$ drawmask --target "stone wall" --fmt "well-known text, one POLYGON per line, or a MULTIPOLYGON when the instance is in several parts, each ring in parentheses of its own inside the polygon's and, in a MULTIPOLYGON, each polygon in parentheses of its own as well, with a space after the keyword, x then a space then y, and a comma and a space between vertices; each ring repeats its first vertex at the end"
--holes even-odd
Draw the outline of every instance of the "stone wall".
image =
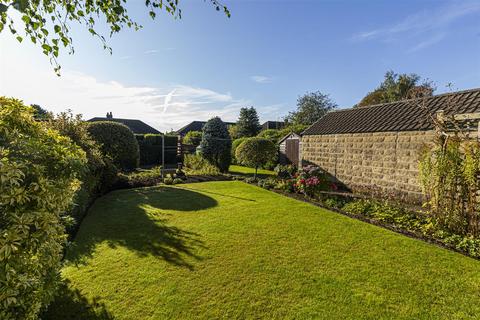
POLYGON ((434 131, 408 131, 406 132, 383 132, 367 133, 320 135, 306 135, 302 137, 301 152, 303 165, 314 164, 322 168, 354 191, 359 191, 372 189, 387 192, 398 193, 413 201, 421 200, 421 189, 418 174, 418 166, 421 150, 424 145, 433 142, 434 131))

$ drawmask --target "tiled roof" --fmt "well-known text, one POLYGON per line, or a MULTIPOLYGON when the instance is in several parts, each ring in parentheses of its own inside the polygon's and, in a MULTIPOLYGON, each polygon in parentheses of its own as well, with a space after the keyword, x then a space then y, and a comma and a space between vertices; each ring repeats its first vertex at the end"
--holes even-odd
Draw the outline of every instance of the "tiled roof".
POLYGON ((160 132, 154 128, 139 120, 133 119, 108 118, 102 117, 96 117, 89 120, 87 121, 89 122, 106 121, 110 121, 124 124, 125 125, 131 129, 133 133, 138 134, 160 134, 160 132))
MULTIPOLYGON (((182 136, 191 131, 202 131, 203 127, 206 123, 206 121, 192 121, 192 122, 183 127, 176 131, 177 134, 182 135, 182 136)), ((229 122, 224 122, 227 126, 231 125, 235 125, 235 123, 229 122)))
POLYGON ((304 131, 301 135, 316 135, 346 133, 375 132, 402 131, 417 131, 433 129, 433 125, 430 116, 434 116, 437 111, 443 110, 446 115, 452 114, 480 112, 480 88, 475 89, 444 94, 433 96, 428 98, 405 100, 397 102, 347 109, 342 109, 330 112, 304 131))

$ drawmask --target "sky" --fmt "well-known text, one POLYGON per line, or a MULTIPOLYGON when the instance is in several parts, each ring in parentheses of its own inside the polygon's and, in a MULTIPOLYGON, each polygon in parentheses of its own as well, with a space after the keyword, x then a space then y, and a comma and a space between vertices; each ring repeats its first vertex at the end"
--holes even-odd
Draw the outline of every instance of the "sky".
MULTIPOLYGON (((298 96, 309 91, 320 91, 328 95, 342 108, 350 107, 380 84, 386 71, 392 70, 398 73, 416 73, 435 82, 438 94, 447 91, 447 84, 452 83, 454 89, 462 90, 480 87, 480 1, 424 0, 381 1, 341 0, 224 0, 232 15, 230 19, 213 8, 208 1, 182 0, 182 19, 173 19, 165 13, 158 14, 154 22, 150 19, 142 1, 129 1, 129 14, 144 27, 139 31, 126 29, 106 40, 113 50, 112 56, 81 26, 72 24, 75 55, 62 54, 58 57, 63 69, 59 78, 40 48, 26 40, 19 44, 6 28, 0 35, 0 95, 16 97, 29 104, 34 103, 56 113, 70 109, 87 119, 112 112, 114 117, 139 119, 162 131, 177 129, 194 120, 205 120, 218 115, 225 121, 236 121, 240 107, 255 106, 262 121, 280 120, 295 108, 298 96)), ((98 31, 108 36, 106 29, 100 22, 98 31)), ((16 12, 8 12, 15 18, 16 12)))

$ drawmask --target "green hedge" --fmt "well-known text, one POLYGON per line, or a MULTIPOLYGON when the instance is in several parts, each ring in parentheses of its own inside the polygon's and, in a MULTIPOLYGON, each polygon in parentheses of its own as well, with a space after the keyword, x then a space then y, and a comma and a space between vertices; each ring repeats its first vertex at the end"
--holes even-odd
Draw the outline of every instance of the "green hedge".
POLYGON ((115 166, 123 170, 131 170, 136 168, 139 163, 139 146, 132 131, 126 126, 119 123, 108 121, 101 121, 99 122, 94 122, 89 124, 88 130, 92 138, 101 145, 101 149, 104 154, 111 158, 115 166))
MULTIPOLYGON (((158 165, 162 163, 162 134, 145 134, 147 135, 136 134, 135 136, 139 145, 140 155, 140 165, 158 165)), ((171 136, 165 135, 165 164, 173 164, 177 162, 177 150, 178 136, 171 136)))

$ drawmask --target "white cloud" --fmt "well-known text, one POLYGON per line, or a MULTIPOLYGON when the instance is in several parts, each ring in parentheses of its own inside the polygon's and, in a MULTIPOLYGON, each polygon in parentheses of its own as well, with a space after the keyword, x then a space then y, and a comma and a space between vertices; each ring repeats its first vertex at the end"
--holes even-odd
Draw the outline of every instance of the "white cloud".
POLYGON ((266 83, 270 83, 274 80, 273 79, 272 77, 257 75, 253 75, 255 76, 251 76, 250 79, 255 82, 264 84, 266 83))
MULTIPOLYGON (((225 121, 236 121, 240 107, 254 105, 251 100, 237 97, 228 92, 221 92, 208 88, 183 84, 146 85, 140 82, 141 78, 129 79, 129 84, 116 79, 101 79, 90 74, 64 69, 60 78, 56 76, 46 58, 31 45, 27 44, 23 47, 18 47, 14 38, 0 33, 0 96, 4 95, 21 99, 28 104, 36 103, 47 109, 56 113, 70 109, 75 113, 83 114, 84 119, 95 117, 103 117, 108 112, 112 112, 114 117, 123 118, 139 119, 162 131, 179 128, 194 120, 207 120, 214 116, 219 116, 225 121)), ((256 106, 260 117, 266 120, 276 119, 279 109, 275 106, 256 106)))
MULTIPOLYGON (((240 107, 250 104, 250 101, 243 99, 237 99, 226 93, 220 93, 210 89, 181 85, 172 85, 164 87, 136 86, 128 86, 116 81, 101 81, 91 76, 79 72, 63 71, 62 76, 57 78, 51 71, 36 74, 26 78, 19 77, 11 78, 0 87, 0 95, 14 96, 22 99, 27 103, 36 103, 53 112, 60 112, 70 108, 76 113, 82 113, 85 119, 97 116, 103 116, 108 112, 113 112, 114 117, 139 119, 160 130, 177 129, 194 120, 207 120, 214 116, 219 116, 226 121, 235 121, 240 107)), ((11 74, 15 74, 12 69, 11 74)))
POLYGON ((408 53, 413 53, 420 50, 433 45, 441 41, 445 37, 445 33, 438 33, 440 34, 433 35, 433 36, 426 39, 426 40, 419 43, 414 46, 408 50, 408 53))
POLYGON ((160 52, 161 51, 168 51, 175 50, 175 48, 173 47, 166 47, 164 48, 159 49, 161 50, 155 49, 153 49, 144 51, 144 54, 147 55, 154 55, 160 52))
POLYGON ((401 21, 393 25, 358 33, 352 36, 351 40, 355 42, 373 40, 380 40, 390 42, 398 38, 402 38, 412 39, 417 43, 408 51, 411 52, 417 51, 432 45, 442 40, 445 36, 450 24, 463 17, 480 12, 480 1, 475 1, 463 2, 455 1, 446 5, 430 10, 425 10, 408 16, 401 21))
POLYGON ((143 53, 148 55, 149 54, 154 54, 158 53, 158 50, 154 49, 150 50, 143 51, 145 52, 143 53))

